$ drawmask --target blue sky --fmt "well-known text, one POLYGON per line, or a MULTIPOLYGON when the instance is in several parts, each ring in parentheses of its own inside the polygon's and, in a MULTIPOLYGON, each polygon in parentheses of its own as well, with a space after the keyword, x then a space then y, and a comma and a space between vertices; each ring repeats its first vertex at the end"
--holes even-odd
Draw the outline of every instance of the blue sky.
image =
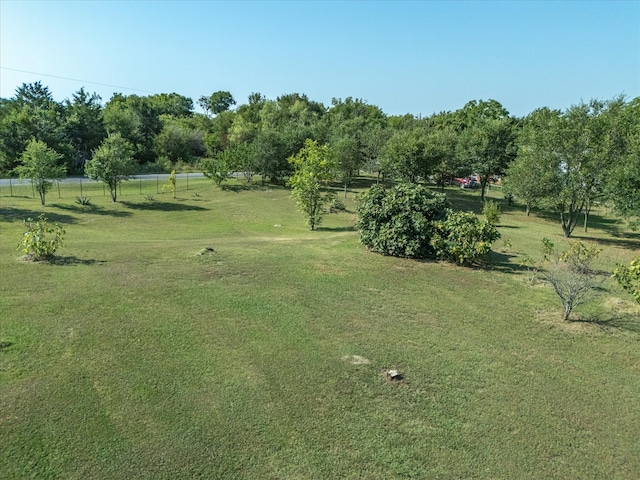
POLYGON ((409 113, 424 115, 461 108, 469 99, 498 99, 512 114, 522 116, 541 106, 563 109, 591 98, 609 99, 621 94, 631 98, 640 96, 640 1, 496 1, 409 1, 285 1, 66 1, 0 0, 0 97, 10 98, 21 84, 39 81, 48 86, 57 100, 68 98, 82 86, 100 95, 105 103, 114 92, 143 95, 175 92, 195 99, 218 90, 229 90, 239 103, 246 103, 248 94, 258 91, 271 100, 284 93, 304 93, 328 106, 333 98, 359 97, 393 115, 409 113))

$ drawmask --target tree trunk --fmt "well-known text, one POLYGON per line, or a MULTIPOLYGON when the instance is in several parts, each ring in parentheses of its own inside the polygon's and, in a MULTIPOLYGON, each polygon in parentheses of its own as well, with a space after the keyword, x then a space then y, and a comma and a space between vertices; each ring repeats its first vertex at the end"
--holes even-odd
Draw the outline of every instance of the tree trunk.
POLYGON ((588 206, 585 208, 584 215, 584 232, 587 232, 588 230, 588 219, 590 212, 590 206, 588 206))
POLYGON ((575 205, 571 205, 568 210, 566 217, 563 211, 560 212, 560 216, 563 230, 565 237, 570 237, 579 220, 579 216, 582 211, 584 206, 584 202, 580 204, 579 208, 575 208, 574 209, 575 205))

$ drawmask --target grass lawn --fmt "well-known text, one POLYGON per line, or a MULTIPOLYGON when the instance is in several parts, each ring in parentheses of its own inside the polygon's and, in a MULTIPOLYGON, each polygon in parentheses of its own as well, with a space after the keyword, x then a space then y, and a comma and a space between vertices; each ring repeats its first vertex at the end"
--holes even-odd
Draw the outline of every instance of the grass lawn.
MULTIPOLYGON (((231 182, 222 190, 206 182, 178 192, 177 200, 167 193, 154 193, 153 201, 132 192, 113 205, 108 196, 95 196, 91 206, 80 206, 70 197, 51 195, 45 208, 34 198, 0 195, 0 478, 122 479, 127 478, 169 479, 194 478, 282 479, 369 478, 640 479, 640 316, 630 297, 607 280, 599 297, 574 312, 574 322, 562 323, 560 303, 547 285, 529 283, 520 262, 526 255, 537 256, 543 236, 562 244, 561 229, 555 218, 504 205, 498 241, 489 264, 472 270, 443 263, 392 258, 367 252, 358 244, 352 192, 346 202, 351 212, 327 216, 319 231, 309 232, 286 188, 231 182), (21 262, 16 247, 23 232, 22 219, 42 212, 62 224, 68 233, 55 265, 21 262), (387 381, 384 371, 397 368, 403 375, 402 381, 387 381)), ((577 227, 575 238, 596 242, 604 249, 598 267, 610 271, 616 262, 627 262, 639 253, 640 237, 602 212, 595 212, 588 233, 577 227)), ((450 188, 447 193, 458 208, 480 209, 479 193, 450 188)))

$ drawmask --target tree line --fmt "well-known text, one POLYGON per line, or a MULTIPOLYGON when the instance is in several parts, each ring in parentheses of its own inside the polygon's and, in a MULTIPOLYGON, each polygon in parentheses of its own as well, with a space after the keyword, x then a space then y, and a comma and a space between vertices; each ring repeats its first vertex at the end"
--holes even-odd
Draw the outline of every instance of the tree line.
POLYGON ((358 173, 364 170, 383 179, 411 182, 434 181, 443 188, 455 178, 476 175, 483 200, 489 184, 504 179, 505 194, 525 204, 528 210, 538 207, 556 211, 565 234, 569 237, 583 215, 585 224, 594 205, 607 204, 626 217, 640 217, 640 98, 629 100, 622 96, 604 101, 582 102, 563 111, 541 108, 524 117, 513 116, 496 100, 472 100, 456 111, 439 112, 427 117, 386 115, 380 108, 357 98, 333 99, 329 107, 298 93, 282 95, 273 100, 254 92, 239 106, 229 91, 217 91, 196 101, 205 113, 195 112, 193 99, 175 93, 146 96, 115 94, 103 106, 101 97, 82 88, 69 99, 57 103, 47 87, 38 82, 20 86, 11 99, 0 99, 0 175, 19 173, 44 145, 57 174, 82 174, 95 156, 103 162, 116 145, 133 159, 125 175, 145 171, 169 171, 189 166, 203 171, 221 183, 230 171, 243 172, 248 180, 257 174, 265 181, 281 182, 293 176, 297 163, 289 161, 311 140, 329 147, 335 168, 333 175, 346 189, 358 173))

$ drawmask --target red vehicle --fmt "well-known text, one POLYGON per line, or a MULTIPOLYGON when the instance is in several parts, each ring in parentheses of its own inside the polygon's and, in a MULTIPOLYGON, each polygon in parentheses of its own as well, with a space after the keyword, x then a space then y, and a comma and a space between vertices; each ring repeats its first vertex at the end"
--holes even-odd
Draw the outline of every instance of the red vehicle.
POLYGON ((470 188, 472 189, 477 188, 480 186, 479 184, 476 180, 468 178, 454 178, 453 183, 453 184, 458 186, 461 188, 470 188))

